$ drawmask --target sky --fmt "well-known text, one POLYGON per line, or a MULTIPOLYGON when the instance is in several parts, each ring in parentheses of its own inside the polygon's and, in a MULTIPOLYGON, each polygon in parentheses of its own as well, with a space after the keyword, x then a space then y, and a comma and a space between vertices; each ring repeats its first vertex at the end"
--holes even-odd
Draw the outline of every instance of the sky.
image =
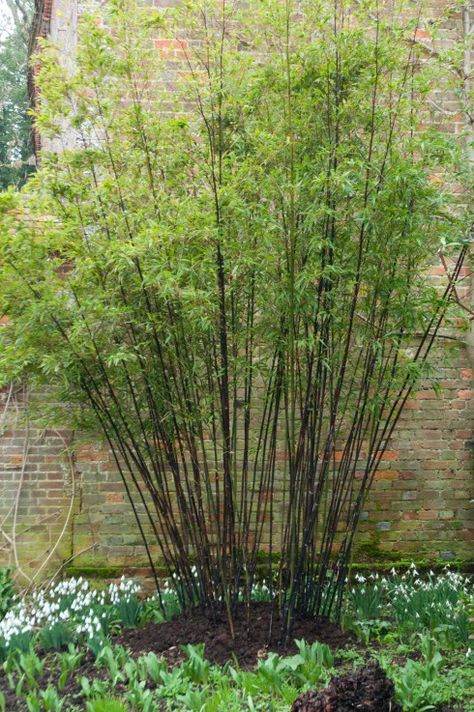
POLYGON ((11 14, 8 8, 8 6, 5 0, 0 0, 0 39, 2 39, 8 34, 12 27, 12 21, 11 14))

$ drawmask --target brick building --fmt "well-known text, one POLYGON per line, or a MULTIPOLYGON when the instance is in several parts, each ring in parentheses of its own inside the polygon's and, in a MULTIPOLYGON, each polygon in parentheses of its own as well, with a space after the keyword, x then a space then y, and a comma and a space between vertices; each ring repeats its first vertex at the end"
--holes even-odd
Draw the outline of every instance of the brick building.
MULTIPOLYGON (((109 574, 117 569, 136 570, 147 566, 139 533, 109 452, 101 445, 85 444, 69 456, 64 454, 65 448, 79 436, 65 431, 42 429, 33 423, 25 424, 21 417, 27 399, 33 397, 25 388, 11 387, 2 394, 2 430, 0 434, 0 481, 1 561, 8 562, 30 577, 53 571, 67 561, 72 570, 109 574)), ((433 563, 458 561, 466 565, 472 559, 474 476, 474 419, 473 360, 466 335, 460 332, 455 338, 439 338, 433 357, 437 364, 440 389, 422 388, 408 404, 376 476, 369 509, 363 513, 357 548, 357 558, 361 561, 395 563, 401 560, 429 561, 433 563)), ((35 24, 36 36, 50 36, 61 48, 65 63, 73 61, 78 15, 77 0, 45 0, 38 3, 35 24)), ((443 24, 442 42, 450 44, 474 26, 474 6, 448 14, 443 24)), ((445 0, 434 0, 425 12, 418 38, 430 51, 430 20, 439 18, 449 5, 445 0)), ((440 97, 441 104, 450 114, 450 131, 459 132, 465 128, 466 120, 451 96, 440 97)), ((173 40, 157 36, 157 51, 173 52, 173 40)), ((431 272, 433 283, 442 282, 444 274, 443 266, 435 264, 431 272)), ((75 137, 66 129, 61 145, 72 145, 75 137)), ((470 300, 470 290, 467 285, 460 290, 465 299, 470 300)), ((170 0, 154 0, 157 7, 171 5, 170 0)), ((465 63, 466 75, 470 73, 470 57, 467 53, 465 63)), ((469 285, 467 266, 463 272, 469 285)), ((61 149, 51 143, 47 148, 61 149)))

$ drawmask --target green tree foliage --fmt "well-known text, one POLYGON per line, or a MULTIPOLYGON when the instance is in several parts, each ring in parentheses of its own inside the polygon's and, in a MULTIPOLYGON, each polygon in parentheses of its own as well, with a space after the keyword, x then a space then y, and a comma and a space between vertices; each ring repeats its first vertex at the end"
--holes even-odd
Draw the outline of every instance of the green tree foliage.
POLYGON ((5 189, 9 186, 21 187, 34 169, 32 163, 31 119, 29 115, 29 104, 27 84, 28 58, 28 34, 31 12, 29 3, 16 5, 12 2, 12 6, 15 10, 13 30, 0 40, 0 189, 5 189))
POLYGON ((45 419, 68 423, 92 436, 101 433, 112 448, 152 562, 158 551, 174 580, 182 604, 194 602, 226 608, 230 627, 239 595, 248 601, 261 555, 271 569, 273 553, 281 551, 276 583, 284 633, 288 633, 295 608, 310 613, 338 613, 357 522, 375 472, 408 394, 425 371, 428 353, 447 307, 449 287, 444 294, 431 287, 425 271, 440 247, 464 254, 468 217, 456 210, 448 182, 460 176, 462 155, 456 137, 423 126, 425 101, 442 70, 420 61, 413 39, 417 23, 379 14, 376 3, 364 2, 352 15, 344 3, 263 0, 242 10, 216 0, 194 3, 165 15, 118 0, 107 3, 101 18, 82 17, 75 71, 61 67, 54 48, 46 42, 41 54, 39 128, 47 135, 73 130, 77 147, 47 157, 22 196, 4 195, 0 255, 0 299, 10 320, 1 330, 1 378, 28 378, 33 386, 54 385, 54 399, 45 419), (175 71, 155 49, 149 35, 172 38, 175 71))

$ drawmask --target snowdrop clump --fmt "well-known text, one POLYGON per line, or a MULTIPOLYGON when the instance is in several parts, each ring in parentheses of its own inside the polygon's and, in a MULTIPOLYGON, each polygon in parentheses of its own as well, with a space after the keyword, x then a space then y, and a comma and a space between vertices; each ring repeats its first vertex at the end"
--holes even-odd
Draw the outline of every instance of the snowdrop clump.
MULTIPOLYGON (((79 634, 83 633, 89 638, 93 638, 103 634, 103 629, 102 625, 101 620, 94 612, 89 612, 85 617, 81 623, 77 626, 76 630, 79 634)), ((101 617, 105 617, 105 612, 101 617)))
MULTIPOLYGON (((252 600, 257 601, 268 601, 277 594, 276 588, 272 590, 264 578, 262 581, 253 583, 251 591, 252 600)), ((164 579, 161 588, 161 595, 163 599, 175 600, 178 601, 177 589, 181 587, 179 576, 175 573, 173 573, 170 579, 164 579)), ((199 574, 196 566, 191 567, 191 575, 196 581, 197 588, 199 581, 198 583, 199 574)), ((239 600, 244 600, 244 595, 242 591, 239 595, 239 600)), ((220 601, 221 597, 216 600, 220 601)))
POLYGON ((432 571, 422 577, 418 572, 413 562, 407 571, 399 574, 394 567, 388 576, 382 576, 376 573, 366 577, 359 574, 354 577, 358 585, 353 587, 350 593, 351 603, 359 616, 369 618, 393 618, 399 626, 417 629, 426 628, 432 629, 443 627, 451 629, 459 639, 468 640, 468 606, 474 602, 474 588, 470 579, 445 567, 442 573, 436 573, 432 571))
POLYGON ((118 585, 114 583, 111 583, 108 590, 111 602, 115 605, 124 599, 128 599, 139 594, 142 588, 134 581, 130 579, 126 579, 123 575, 118 585))
POLYGON ((26 611, 20 608, 17 612, 15 608, 8 611, 4 618, 0 623, 0 640, 3 644, 6 649, 17 636, 26 636, 32 633, 37 623, 35 616, 28 615, 26 611))
POLYGON ((14 642, 16 646, 23 641, 28 642, 36 632, 58 629, 60 627, 67 628, 72 636, 84 635, 88 639, 107 634, 109 620, 113 617, 117 608, 123 601, 127 603, 140 592, 140 588, 136 582, 122 578, 118 584, 112 583, 106 591, 92 589, 87 581, 81 577, 64 580, 49 589, 38 590, 21 600, 9 611, 0 623, 0 648, 7 649, 14 642))
POLYGON ((271 599, 272 593, 271 589, 267 584, 264 578, 261 583, 254 583, 252 587, 251 594, 252 600, 257 601, 268 601, 271 599))

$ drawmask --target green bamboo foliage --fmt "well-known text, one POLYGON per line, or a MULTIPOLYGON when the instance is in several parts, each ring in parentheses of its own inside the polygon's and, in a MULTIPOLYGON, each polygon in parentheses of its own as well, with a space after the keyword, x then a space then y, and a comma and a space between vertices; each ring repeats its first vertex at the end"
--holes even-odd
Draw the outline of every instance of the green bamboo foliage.
POLYGON ((75 133, 77 148, 44 157, 41 169, 19 198, 7 193, 2 199, 0 299, 11 321, 2 327, 1 372, 5 379, 28 377, 32 385, 53 385, 54 404, 45 416, 106 439, 114 455, 153 566, 158 555, 175 579, 180 601, 226 609, 231 632, 239 595, 248 605, 258 563, 281 553, 272 577, 283 634, 288 636, 295 611, 338 616, 356 527, 376 469, 408 395, 427 369, 427 357, 449 301, 452 284, 442 294, 429 285, 425 270, 441 247, 460 256, 452 272, 457 278, 465 252, 468 217, 455 209, 448 182, 460 179, 461 148, 449 134, 425 128, 424 102, 442 70, 421 61, 413 39, 419 19, 399 20, 400 8, 365 1, 355 10, 344 3, 264 0, 241 9, 228 2, 196 2, 167 14, 136 7, 131 0, 113 0, 97 16, 82 17, 75 72, 62 69, 53 47, 45 43, 40 58, 41 107, 36 122, 45 135, 60 136, 66 126, 75 133), (161 53, 149 37, 172 39, 161 53))

